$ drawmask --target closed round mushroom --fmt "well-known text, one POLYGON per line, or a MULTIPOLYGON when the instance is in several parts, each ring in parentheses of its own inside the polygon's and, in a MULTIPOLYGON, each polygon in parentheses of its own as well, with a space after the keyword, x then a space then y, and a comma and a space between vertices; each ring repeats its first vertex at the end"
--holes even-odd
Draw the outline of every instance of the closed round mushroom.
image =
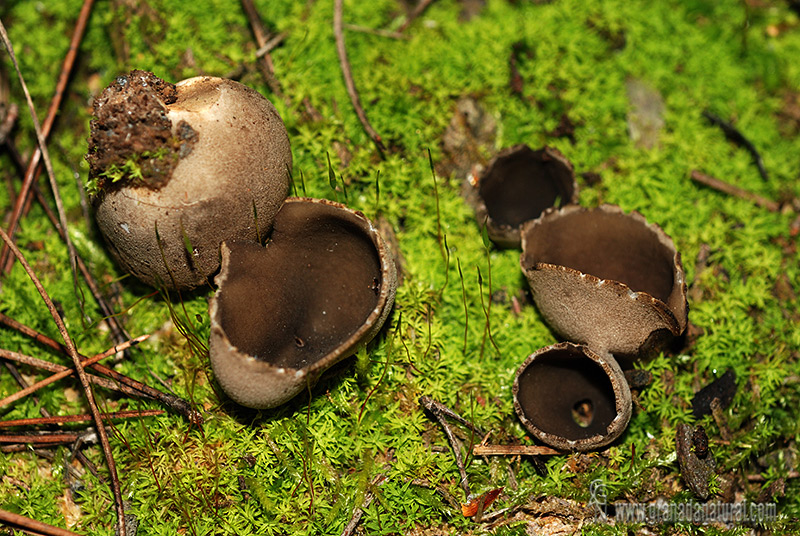
POLYGON ((187 290, 205 284, 219 267, 220 244, 225 240, 259 240, 270 230, 274 217, 288 193, 292 159, 288 137, 282 121, 274 106, 259 93, 235 81, 212 77, 195 77, 172 85, 145 71, 134 71, 118 78, 95 100, 88 155, 90 182, 97 222, 113 257, 125 269, 147 284, 187 290))

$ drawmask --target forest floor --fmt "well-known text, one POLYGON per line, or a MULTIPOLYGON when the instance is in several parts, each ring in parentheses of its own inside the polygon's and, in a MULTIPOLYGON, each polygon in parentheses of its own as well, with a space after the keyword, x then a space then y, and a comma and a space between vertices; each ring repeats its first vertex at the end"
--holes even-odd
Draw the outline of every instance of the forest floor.
MULTIPOLYGON (((346 50, 362 106, 384 149, 368 137, 351 104, 337 56, 331 0, 255 0, 255 6, 276 46, 269 52, 275 79, 268 85, 247 12, 235 0, 112 0, 94 5, 48 145, 72 241, 120 326, 131 336, 150 335, 149 339, 105 363, 116 371, 191 403, 204 423, 172 411, 115 419, 107 426, 131 535, 346 534, 721 534, 786 533, 800 529, 800 486, 797 443, 800 432, 800 218, 800 7, 779 0, 587 1, 439 0, 411 19, 415 6, 396 0, 344 3, 346 50), (313 389, 276 410, 244 410, 222 394, 211 372, 207 350, 211 285, 187 294, 157 292, 124 273, 110 258, 86 197, 88 140, 93 98, 130 69, 146 69, 171 82, 202 74, 234 78, 268 96, 284 119, 293 151, 293 194, 341 201, 375 221, 395 250, 402 276, 393 313, 373 343, 327 372, 313 389), (532 302, 517 249, 499 249, 486 240, 465 195, 470 179, 503 148, 523 144, 556 147, 574 166, 582 207, 610 204, 639 213, 670 235, 682 257, 688 286, 689 328, 672 348, 634 366, 653 375, 649 385, 636 390, 633 416, 623 436, 600 451, 542 456, 473 456, 470 447, 484 439, 451 420, 470 490, 477 497, 500 490, 483 515, 465 517, 461 507, 468 502, 453 449, 440 423, 419 404, 421 395, 438 401, 488 433, 489 444, 530 445, 535 442, 514 413, 511 387, 518 367, 530 353, 559 340, 532 302), (649 523, 618 519, 621 504, 660 506, 746 503, 775 507, 764 523, 679 518, 649 523), (714 467, 707 503, 691 491, 676 459, 676 433, 680 424, 703 425, 714 467), (691 411, 694 394, 730 370, 735 376, 730 405, 699 419, 691 411), (694 170, 761 197, 761 203, 692 181, 694 170), (708 117, 721 118, 753 145, 763 163, 763 175, 745 144, 708 117)), ((0 430, 0 509, 83 534, 113 534, 116 518, 106 461, 88 422, 47 425, 37 421, 0 430), (64 445, 43 444, 43 433, 67 434, 64 445)), ((39 202, 34 202, 16 232, 16 242, 58 309, 80 353, 93 356, 119 342, 83 278, 73 277, 67 248, 39 202)), ((0 10, 41 122, 53 94, 83 1, 10 0, 0 10)), ((0 54, 0 121, 14 104, 19 118, 0 150, 0 213, 6 230, 24 170, 15 161, 14 150, 25 167, 37 144, 32 121, 8 54, 0 54)), ((61 343, 59 331, 26 272, 18 262, 0 278, 0 313, 61 343)), ((0 408, 1 421, 90 413, 80 384, 68 377, 0 408)), ((71 366, 70 358, 6 324, 0 328, 0 349, 71 366)), ((151 399, 95 387, 94 394, 103 413, 169 409, 151 399)), ((1 399, 21 389, 5 366, 0 371, 1 399)), ((33 384, 47 373, 20 364, 21 380, 33 384)), ((39 188, 54 207, 46 172, 39 188)))

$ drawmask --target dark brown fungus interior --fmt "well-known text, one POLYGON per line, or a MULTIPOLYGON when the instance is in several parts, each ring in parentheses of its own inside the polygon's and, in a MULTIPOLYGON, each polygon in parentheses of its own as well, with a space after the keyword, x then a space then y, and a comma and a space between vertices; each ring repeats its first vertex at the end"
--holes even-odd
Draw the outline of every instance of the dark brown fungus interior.
POLYGON ((489 166, 479 182, 479 193, 486 207, 489 216, 496 225, 516 228, 526 221, 537 218, 544 210, 555 205, 558 199, 562 205, 571 201, 575 192, 573 171, 568 163, 552 149, 546 148, 535 151, 524 145, 515 147, 498 155, 489 166))
POLYGON ((578 347, 567 346, 562 348, 555 348, 539 356, 520 373, 517 379, 518 389, 516 396, 521 411, 529 422, 546 434, 574 441, 608 433, 608 427, 617 415, 614 390, 607 374, 599 364, 585 356, 578 347))
POLYGON ((568 267, 605 280, 614 280, 625 284, 636 292, 642 292, 669 304, 674 284, 674 252, 654 236, 653 230, 622 213, 595 210, 591 211, 575 211, 558 218, 549 219, 546 226, 537 229, 535 239, 529 238, 527 242, 522 266, 531 266, 537 262, 568 267))
POLYGON ((317 203, 286 203, 279 213, 266 249, 254 243, 238 242, 230 244, 230 261, 224 292, 218 294, 219 318, 231 343, 242 352, 278 367, 301 369, 318 361, 334 350, 359 329, 378 304, 381 285, 381 263, 378 252, 364 226, 364 222, 329 205, 317 203))

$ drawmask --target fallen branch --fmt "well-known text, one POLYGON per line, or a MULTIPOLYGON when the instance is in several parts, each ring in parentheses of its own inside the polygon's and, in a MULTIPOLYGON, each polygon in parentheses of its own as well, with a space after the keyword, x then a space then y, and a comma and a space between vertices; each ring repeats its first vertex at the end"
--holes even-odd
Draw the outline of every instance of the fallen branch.
POLYGON ((86 432, 38 432, 34 433, 25 433, 8 435, 6 434, 0 435, 0 443, 46 444, 68 444, 80 439, 78 438, 86 432))
MULTIPOLYGON (((748 482, 759 483, 767 482, 768 478, 760 474, 752 474, 747 476, 748 482)), ((786 478, 793 479, 800 478, 800 471, 793 470, 786 473, 786 478)))
MULTIPOLYGON (((0 421, 0 428, 5 428, 17 426, 28 426, 57 425, 69 423, 92 421, 92 415, 88 414, 71 415, 9 420, 4 421, 0 421)), ((104 420, 138 418, 162 415, 164 410, 130 410, 107 413, 102 413, 101 416, 104 420)))
MULTIPOLYGON (((364 510, 370 506, 374 499, 374 494, 369 488, 365 494, 362 504, 358 507, 355 508, 351 519, 343 531, 341 536, 351 536, 354 532, 363 515, 364 510)), ((386 478, 385 475, 379 475, 374 478, 370 484, 370 488, 373 488, 382 485, 386 478)))
POLYGON ((525 445, 492 445, 478 444, 473 447, 472 453, 476 456, 489 456, 493 455, 512 456, 531 456, 554 455, 561 455, 565 452, 543 446, 525 445))
MULTIPOLYGON (((76 254, 75 259, 78 268, 91 293, 99 307, 104 321, 108 326, 115 342, 119 344, 131 338, 129 334, 119 321, 110 305, 108 304, 100 291, 99 285, 89 270, 86 264, 80 256, 76 254)), ((33 188, 34 195, 50 221, 63 240, 66 240, 65 233, 38 186, 34 183, 33 188)))
MULTIPOLYGON (((34 125, 37 135, 38 145, 30 159, 21 190, 17 198, 12 214, 8 232, 9 236, 14 237, 20 219, 31 202, 29 197, 31 186, 38 175, 39 164, 43 157, 50 179, 62 223, 66 229, 66 220, 49 158, 45 144, 56 118, 91 12, 94 0, 85 0, 80 11, 62 67, 57 83, 55 92, 51 100, 45 120, 40 129, 34 110, 32 100, 19 70, 8 35, 0 20, 0 28, 5 47, 8 51, 20 79, 25 96, 33 118, 34 125)), ((6 274, 13 264, 13 258, 9 253, 8 248, 4 245, 0 250, 0 269, 6 274)), ((74 255, 71 241, 67 240, 70 257, 74 255)))
POLYGON ((344 28, 348 30, 374 35, 387 38, 405 40, 409 40, 408 36, 399 32, 388 30, 376 29, 364 26, 346 23, 344 23, 344 28))
POLYGON ((398 28, 398 32, 403 32, 410 26, 412 22, 424 12, 435 0, 420 0, 417 5, 414 9, 408 16, 402 25, 398 28))
POLYGON ((708 110, 704 110, 703 115, 708 121, 722 130, 726 138, 731 141, 742 147, 749 152, 754 161, 763 180, 768 182, 768 175, 761 156, 753 144, 735 127, 730 123, 724 120, 720 117, 712 113, 708 110))
POLYGON ((444 417, 449 417, 468 427, 474 434, 483 435, 474 425, 453 411, 443 404, 427 396, 421 396, 419 400, 420 404, 433 415, 443 428, 451 445, 461 477, 461 486, 465 493, 465 496, 468 500, 471 496, 470 487, 463 460, 460 449, 460 445, 444 417))
MULTIPOLYGON (((16 352, 0 349, 0 357, 52 372, 52 375, 24 388, 1 400, 0 407, 3 407, 33 393, 50 384, 74 374, 75 369, 16 352)), ((87 374, 90 383, 112 390, 121 391, 118 384, 108 379, 87 374)), ((82 361, 84 366, 90 366, 116 352, 100 354, 82 361)), ((142 393, 130 390, 134 392, 124 392, 136 396, 142 393)))
POLYGON ((354 109, 366 133, 374 143, 383 159, 385 148, 381 138, 368 121, 366 114, 361 104, 359 95, 355 85, 350 64, 347 57, 347 53, 343 28, 343 0, 334 0, 334 12, 333 25, 337 52, 347 91, 354 109))
POLYGON ((697 170, 691 170, 691 179, 696 182, 726 194, 750 201, 772 212, 777 212, 782 208, 780 204, 744 189, 703 173, 697 170))
POLYGON ((274 39, 281 38, 278 42, 272 45, 272 47, 276 46, 283 38, 280 34, 270 39, 256 8, 252 0, 241 0, 242 5, 246 15, 250 23, 258 48, 257 56, 258 60, 258 65, 270 89, 275 96, 281 99, 290 107, 292 103, 284 93, 278 80, 275 74, 273 61, 269 53, 271 49, 270 44, 274 39))

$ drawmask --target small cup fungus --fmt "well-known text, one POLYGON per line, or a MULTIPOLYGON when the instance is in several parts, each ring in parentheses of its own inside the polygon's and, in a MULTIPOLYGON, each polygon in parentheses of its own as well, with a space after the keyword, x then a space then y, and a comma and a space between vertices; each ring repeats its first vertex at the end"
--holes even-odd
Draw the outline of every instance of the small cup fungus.
POLYGON ((623 373, 615 359, 599 355, 584 346, 564 342, 535 351, 519 368, 512 389, 515 408, 520 419, 529 431, 545 443, 561 449, 585 451, 602 447, 614 441, 626 428, 631 416, 632 408, 631 394, 623 373))
POLYGON ((373 225, 363 214, 331 201, 305 198, 289 198, 277 213, 272 234, 265 248, 254 242, 225 242, 222 247, 222 269, 216 280, 219 288, 210 303, 211 328, 210 339, 210 357, 215 376, 226 394, 241 405, 261 409, 275 407, 286 402, 315 383, 323 371, 354 353, 377 334, 392 308, 396 284, 396 268, 388 249, 373 225))
POLYGON ((485 225, 490 239, 501 247, 515 248, 520 246, 520 225, 539 217, 544 210, 556 205, 561 206, 576 201, 577 189, 572 165, 558 150, 548 147, 533 151, 529 146, 522 144, 503 150, 493 158, 478 179, 476 189, 470 196, 471 203, 475 205, 476 215, 480 225, 485 225))
POLYGON ((592 211, 573 205, 559 209, 548 209, 540 218, 523 224, 521 265, 538 308, 551 327, 564 338, 582 344, 562 343, 533 353, 518 371, 513 390, 515 407, 524 425, 543 442, 568 450, 588 450, 608 445, 623 432, 631 416, 632 406, 630 390, 617 359, 631 360, 646 356, 683 332, 687 324, 686 284, 680 257, 672 241, 658 226, 650 224, 638 213, 625 214, 619 207, 604 205, 592 211))
POLYGON ((98 225, 117 263, 147 284, 189 289, 204 284, 219 267, 219 245, 225 240, 257 240, 269 231, 277 211, 288 194, 292 157, 285 127, 274 106, 257 92, 237 82, 216 77, 196 77, 171 85, 148 72, 135 70, 118 78, 95 101, 88 156, 90 185, 98 225))

